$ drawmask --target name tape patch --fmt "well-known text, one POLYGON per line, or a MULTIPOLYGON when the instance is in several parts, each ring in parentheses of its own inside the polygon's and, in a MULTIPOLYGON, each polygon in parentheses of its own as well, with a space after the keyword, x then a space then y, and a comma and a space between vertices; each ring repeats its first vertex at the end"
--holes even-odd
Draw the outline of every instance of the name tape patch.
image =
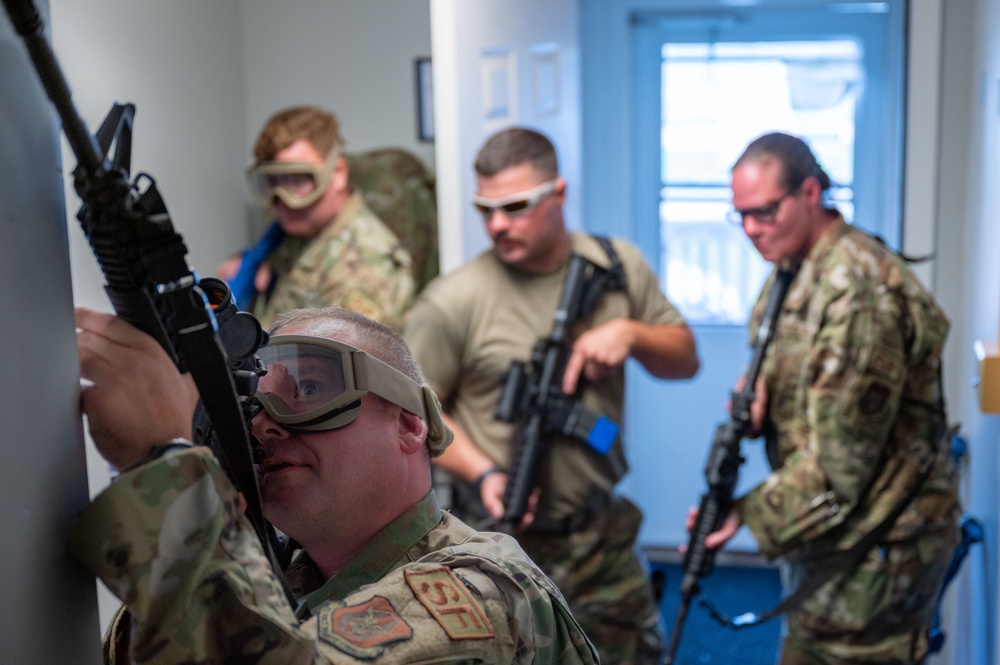
POLYGON ((419 571, 404 570, 406 580, 418 599, 453 640, 478 639, 486 639, 494 637, 494 631, 483 610, 470 594, 465 586, 448 567, 441 567, 419 571))

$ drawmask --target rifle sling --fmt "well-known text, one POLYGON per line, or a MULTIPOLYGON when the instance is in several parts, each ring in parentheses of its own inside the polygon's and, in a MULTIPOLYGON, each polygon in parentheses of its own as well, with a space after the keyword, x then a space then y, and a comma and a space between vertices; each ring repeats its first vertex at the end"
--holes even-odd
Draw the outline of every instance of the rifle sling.
POLYGON ((798 586, 794 593, 769 610, 762 613, 749 612, 731 619, 724 616, 702 597, 699 602, 721 623, 735 629, 743 628, 760 624, 798 607, 821 587, 837 575, 855 569, 864 559, 867 554, 889 531, 897 519, 917 495, 932 471, 934 464, 930 463, 922 472, 916 483, 885 518, 851 547, 798 586))
POLYGON ((245 515, 253 527, 266 557, 297 618, 303 621, 308 615, 308 606, 296 599, 284 575, 284 566, 276 551, 277 536, 273 526, 264 517, 261 498, 242 410, 234 397, 236 393, 225 355, 214 328, 210 324, 183 331, 177 338, 181 353, 189 362, 190 371, 217 436, 219 463, 246 500, 245 515))

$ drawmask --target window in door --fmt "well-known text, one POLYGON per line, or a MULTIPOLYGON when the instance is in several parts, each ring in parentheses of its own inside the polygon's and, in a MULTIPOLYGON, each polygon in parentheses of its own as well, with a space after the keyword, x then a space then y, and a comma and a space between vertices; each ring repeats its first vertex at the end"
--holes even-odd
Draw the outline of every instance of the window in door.
POLYGON ((658 239, 661 274, 667 294, 692 324, 743 325, 769 267, 760 259, 740 229, 725 221, 730 206, 729 169, 751 139, 770 131, 782 131, 805 137, 835 184, 829 195, 848 220, 898 246, 902 173, 903 45, 904 5, 901 0, 886 2, 832 2, 803 0, 796 9, 768 4, 699 11, 693 9, 641 13, 634 19, 636 176, 635 191, 639 238, 646 242, 658 239))

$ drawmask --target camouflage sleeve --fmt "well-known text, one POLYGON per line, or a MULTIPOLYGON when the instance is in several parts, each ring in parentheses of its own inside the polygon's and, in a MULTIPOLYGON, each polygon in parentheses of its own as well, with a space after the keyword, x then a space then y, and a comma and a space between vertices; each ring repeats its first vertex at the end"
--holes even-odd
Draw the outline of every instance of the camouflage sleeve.
POLYGON ((390 663, 593 663, 587 657, 589 645, 571 618, 552 610, 550 597, 532 597, 516 580, 481 571, 466 562, 409 564, 337 601, 322 602, 307 621, 297 622, 250 526, 240 512, 236 493, 206 447, 172 453, 121 476, 83 512, 70 537, 69 550, 98 575, 128 608, 126 633, 130 662, 138 664, 251 662, 263 664, 390 663))
POLYGON ((131 634, 131 653, 134 663, 225 662, 255 662, 248 654, 264 649, 282 656, 281 662, 313 663, 314 642, 301 630, 251 528, 240 511, 236 493, 206 446, 170 454, 122 475, 84 510, 70 535, 69 550, 89 567, 126 606, 134 619, 131 634))
POLYGON ((764 554, 775 557, 840 525, 858 507, 884 459, 886 445, 899 408, 906 370, 903 318, 893 295, 866 291, 855 281, 831 296, 824 307, 810 311, 822 311, 822 323, 807 350, 799 380, 806 381, 804 403, 797 404, 798 413, 776 413, 773 404, 769 405, 769 418, 785 417, 796 421, 782 423, 787 429, 801 428, 804 445, 790 454, 779 469, 737 503, 742 519, 754 533, 764 554))

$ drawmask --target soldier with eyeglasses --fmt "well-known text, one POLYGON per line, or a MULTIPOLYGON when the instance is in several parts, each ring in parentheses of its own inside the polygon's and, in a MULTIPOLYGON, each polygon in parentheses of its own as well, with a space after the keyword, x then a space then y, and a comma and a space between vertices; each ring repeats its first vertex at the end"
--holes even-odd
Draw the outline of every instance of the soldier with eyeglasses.
POLYGON ((339 123, 333 114, 314 106, 290 107, 272 116, 263 127, 252 151, 256 162, 247 170, 247 180, 254 200, 274 222, 258 246, 219 265, 217 276, 230 282, 250 281, 257 294, 250 309, 266 329, 279 315, 298 308, 339 305, 360 313, 399 330, 415 292, 411 257, 395 234, 368 207, 359 192, 352 191, 339 123))
MULTIPOLYGON (((445 404, 445 420, 455 432, 455 443, 436 462, 463 483, 488 516, 498 520, 504 513, 503 497, 514 443, 515 426, 492 417, 502 391, 501 376, 514 359, 529 360, 535 342, 549 334, 573 252, 606 269, 612 268, 610 255, 592 235, 568 232, 563 215, 567 183, 559 174, 555 148, 547 137, 532 129, 515 127, 498 132, 487 140, 476 157, 477 191, 473 202, 494 245, 468 264, 433 282, 418 296, 403 332, 429 383, 445 404)), ((552 435, 539 475, 537 505, 527 513, 517 536, 522 546, 563 591, 575 615, 598 649, 603 664, 656 662, 660 649, 659 616, 645 570, 634 549, 642 515, 637 507, 613 491, 628 468, 621 436, 605 455, 570 437, 552 435)), ((587 407, 620 423, 623 415, 626 359, 634 358, 657 378, 692 377, 699 365, 692 332, 661 290, 659 280, 635 246, 615 237, 610 244, 624 268, 625 290, 603 292, 591 317, 570 333, 571 350, 560 388, 568 395, 578 394, 587 407)))
MULTIPOLYGON (((803 139, 773 132, 751 142, 732 168, 733 215, 764 260, 797 271, 780 312, 756 388, 756 398, 751 411, 753 426, 764 435, 772 474, 738 501, 720 530, 706 539, 707 547, 722 547, 743 524, 750 528, 764 555, 784 558, 783 579, 788 595, 828 569, 839 571, 789 612, 780 661, 781 665, 915 664, 924 662, 935 604, 958 537, 957 481, 946 431, 940 375, 941 355, 949 325, 946 315, 896 252, 850 224, 825 199, 832 182, 803 139), (875 545, 863 544, 872 532, 875 545)), ((771 274, 750 317, 751 340, 756 336, 775 274, 771 274)), ((692 508, 689 527, 698 513, 692 508)))

